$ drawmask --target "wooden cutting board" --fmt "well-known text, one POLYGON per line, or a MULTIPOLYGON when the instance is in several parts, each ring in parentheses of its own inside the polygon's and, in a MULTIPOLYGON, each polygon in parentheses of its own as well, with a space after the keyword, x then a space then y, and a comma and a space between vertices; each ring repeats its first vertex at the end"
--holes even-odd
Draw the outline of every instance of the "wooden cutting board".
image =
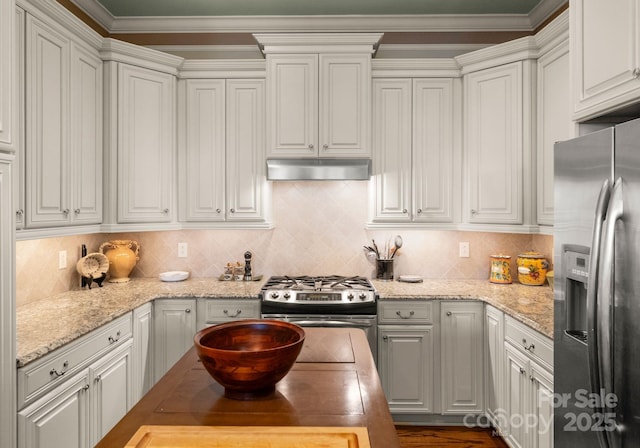
POLYGON ((367 429, 363 427, 307 427, 283 426, 171 426, 142 425, 124 448, 140 448, 144 447, 153 448, 197 448, 201 447, 214 448, 230 447, 247 448, 370 448, 367 429))

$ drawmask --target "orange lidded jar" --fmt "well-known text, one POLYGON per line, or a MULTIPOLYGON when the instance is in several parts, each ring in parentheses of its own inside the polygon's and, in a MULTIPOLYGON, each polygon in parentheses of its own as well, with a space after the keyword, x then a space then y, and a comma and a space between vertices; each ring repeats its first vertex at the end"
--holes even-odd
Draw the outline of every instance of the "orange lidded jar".
POLYGON ((517 256, 518 280, 521 284, 538 286, 539 285, 544 285, 549 265, 543 254, 535 252, 525 252, 517 256))
POLYGON ((490 279, 489 279, 491 283, 506 284, 512 283, 511 272, 510 270, 511 256, 505 255, 491 255, 490 258, 491 265, 490 270, 490 279))

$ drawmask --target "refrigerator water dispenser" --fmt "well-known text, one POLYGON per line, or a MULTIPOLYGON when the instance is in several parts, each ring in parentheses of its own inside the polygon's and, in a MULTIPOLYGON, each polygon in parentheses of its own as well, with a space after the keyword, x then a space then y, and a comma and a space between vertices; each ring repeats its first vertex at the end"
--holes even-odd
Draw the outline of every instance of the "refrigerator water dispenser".
POLYGON ((565 298, 566 302, 566 324, 565 333, 569 336, 585 344, 587 343, 587 290, 589 270, 589 256, 590 250, 587 246, 571 245, 564 245, 562 249, 563 263, 565 271, 566 286, 565 290, 566 294, 565 298))

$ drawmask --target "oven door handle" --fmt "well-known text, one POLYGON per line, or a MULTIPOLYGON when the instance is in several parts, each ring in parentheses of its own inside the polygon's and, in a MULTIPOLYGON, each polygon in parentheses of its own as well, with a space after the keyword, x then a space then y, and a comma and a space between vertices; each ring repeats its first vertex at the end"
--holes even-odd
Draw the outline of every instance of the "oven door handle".
POLYGON ((288 322, 296 324, 301 326, 312 327, 332 327, 355 328, 360 328, 364 326, 369 327, 373 326, 371 322, 364 321, 346 320, 303 320, 289 319, 288 322))

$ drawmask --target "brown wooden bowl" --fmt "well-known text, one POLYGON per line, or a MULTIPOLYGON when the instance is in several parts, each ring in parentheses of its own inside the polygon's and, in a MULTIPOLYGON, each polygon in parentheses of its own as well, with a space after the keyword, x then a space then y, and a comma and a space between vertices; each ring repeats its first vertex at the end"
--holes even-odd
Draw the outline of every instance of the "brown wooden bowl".
POLYGON ((225 388, 225 397, 237 399, 252 399, 268 395, 275 391, 275 384, 286 375, 295 362, 302 348, 305 337, 304 330, 297 325, 282 321, 270 320, 240 320, 216 325, 203 329, 194 336, 194 343, 201 362, 212 377, 225 388))

